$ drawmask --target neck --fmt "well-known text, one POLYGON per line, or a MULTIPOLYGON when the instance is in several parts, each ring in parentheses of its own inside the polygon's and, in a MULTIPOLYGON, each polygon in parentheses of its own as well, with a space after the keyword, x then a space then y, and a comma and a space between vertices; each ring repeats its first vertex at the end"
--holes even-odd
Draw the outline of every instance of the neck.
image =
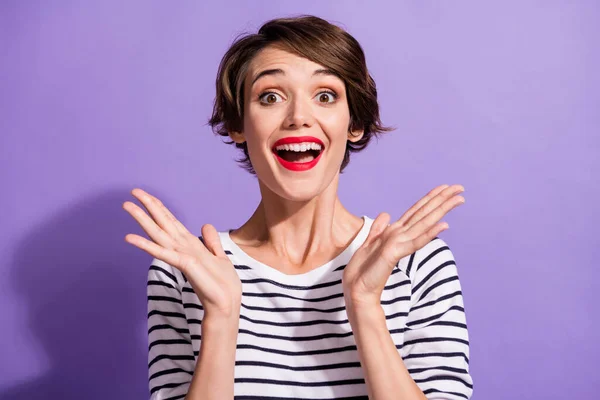
POLYGON ((339 178, 339 173, 323 192, 307 201, 294 201, 283 198, 273 192, 260 182, 262 200, 249 220, 241 227, 235 231, 235 236, 241 244, 253 247, 260 247, 275 253, 277 257, 285 258, 290 264, 299 266, 305 264, 307 260, 320 254, 334 253, 339 249, 347 246, 362 226, 362 219, 350 213, 341 203, 337 194, 339 178))

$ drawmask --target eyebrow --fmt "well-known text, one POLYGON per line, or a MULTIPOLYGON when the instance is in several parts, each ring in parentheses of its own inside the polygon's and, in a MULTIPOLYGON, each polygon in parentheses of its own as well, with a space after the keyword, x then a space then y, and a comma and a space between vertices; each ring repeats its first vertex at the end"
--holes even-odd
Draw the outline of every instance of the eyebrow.
MULTIPOLYGON (((252 82, 251 86, 253 86, 256 81, 265 76, 272 75, 285 75, 285 72, 281 69, 269 69, 262 71, 255 76, 252 82)), ((339 75, 333 71, 329 69, 318 69, 313 72, 312 77, 320 75, 325 76, 334 76, 339 78, 339 75)))

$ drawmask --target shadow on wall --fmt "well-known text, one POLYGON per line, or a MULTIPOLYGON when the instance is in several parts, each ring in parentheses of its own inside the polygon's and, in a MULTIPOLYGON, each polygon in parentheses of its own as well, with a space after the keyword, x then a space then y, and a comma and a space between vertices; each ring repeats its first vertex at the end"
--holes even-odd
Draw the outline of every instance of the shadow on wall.
POLYGON ((121 206, 125 200, 135 200, 127 188, 94 197, 72 205, 25 236, 15 251, 11 271, 11 285, 28 310, 28 325, 44 352, 50 366, 46 374, 0 393, 0 399, 10 400, 69 399, 103 400, 140 399, 149 397, 147 381, 146 300, 146 278, 151 256, 125 242, 123 237, 128 233, 144 234, 138 224, 121 206))

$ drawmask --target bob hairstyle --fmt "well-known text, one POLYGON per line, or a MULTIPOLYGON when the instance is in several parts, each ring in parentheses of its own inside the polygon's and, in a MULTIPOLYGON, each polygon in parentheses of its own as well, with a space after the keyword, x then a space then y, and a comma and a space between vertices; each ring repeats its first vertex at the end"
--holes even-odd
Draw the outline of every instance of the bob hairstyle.
MULTIPOLYGON (((343 29, 315 16, 304 15, 296 17, 272 19, 261 26, 257 34, 243 34, 236 39, 221 60, 216 81, 216 93, 212 115, 209 122, 214 133, 225 137, 229 137, 229 132, 243 132, 244 92, 244 81, 251 61, 258 52, 268 46, 272 46, 308 59, 329 69, 345 83, 350 114, 349 135, 354 131, 363 130, 363 136, 356 142, 347 141, 345 154, 340 169, 340 174, 350 161, 350 152, 358 152, 365 148, 373 136, 393 129, 382 125, 379 115, 376 86, 374 81, 367 69, 364 52, 356 39, 343 29)), ((251 174, 256 174, 251 163, 246 143, 234 143, 237 148, 243 150, 244 158, 236 160, 251 174)), ((229 145, 234 141, 227 141, 229 145)))

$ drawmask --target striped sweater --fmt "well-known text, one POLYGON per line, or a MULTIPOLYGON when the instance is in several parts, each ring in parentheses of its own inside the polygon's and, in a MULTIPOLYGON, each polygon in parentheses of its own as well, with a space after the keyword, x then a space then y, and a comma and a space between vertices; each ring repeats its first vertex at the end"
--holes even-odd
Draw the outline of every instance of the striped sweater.
MULTIPOLYGON (((346 249, 326 264, 299 275, 287 275, 250 257, 232 241, 227 231, 219 233, 222 244, 240 277, 243 291, 236 353, 234 395, 236 400, 271 399, 367 399, 367 390, 355 342, 345 309, 341 280, 344 267, 366 238, 373 220, 365 215, 363 227, 346 249)), ((381 298, 388 329, 410 375, 429 399, 470 399, 473 389, 473 382, 469 370, 469 341, 462 293, 453 254, 445 242, 437 237, 420 250, 400 260, 388 279, 381 298)), ((190 383, 201 344, 203 309, 190 284, 182 273, 159 259, 153 259, 149 270, 148 285, 149 388, 151 400, 184 399, 190 383)))

